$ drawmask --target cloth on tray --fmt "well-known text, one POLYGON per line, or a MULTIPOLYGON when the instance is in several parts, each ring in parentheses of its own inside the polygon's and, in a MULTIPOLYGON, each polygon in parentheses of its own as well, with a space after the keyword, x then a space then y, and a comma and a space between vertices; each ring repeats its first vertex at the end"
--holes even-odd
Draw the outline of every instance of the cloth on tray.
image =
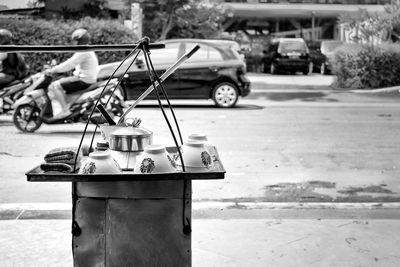
POLYGON ((72 173, 73 171, 73 165, 71 165, 63 163, 42 163, 40 166, 41 169, 45 172, 55 172, 72 173))
MULTIPOLYGON (((50 150, 44 157, 45 163, 41 164, 41 169, 45 172, 63 172, 70 173, 74 171, 74 166, 75 160, 77 153, 77 147, 61 147, 55 148, 50 150)), ((80 152, 77 159, 76 168, 77 170, 80 166, 81 156, 81 152, 80 152)))
MULTIPOLYGON (((76 155, 77 147, 62 147, 58 148, 55 148, 51 150, 45 155, 44 160, 48 163, 59 163, 74 164, 76 155)), ((80 160, 80 156, 79 154, 77 162, 81 161, 80 160)))

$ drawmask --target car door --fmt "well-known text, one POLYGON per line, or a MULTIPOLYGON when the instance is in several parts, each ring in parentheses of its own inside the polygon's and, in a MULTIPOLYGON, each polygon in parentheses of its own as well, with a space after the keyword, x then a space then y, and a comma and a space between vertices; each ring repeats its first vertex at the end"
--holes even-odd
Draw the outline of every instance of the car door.
MULTIPOLYGON (((219 71, 223 66, 223 58, 220 52, 214 47, 204 43, 199 43, 200 49, 182 65, 178 72, 179 72, 180 82, 180 98, 209 98, 211 89, 211 83, 219 77, 219 71)), ((185 42, 185 48, 186 52, 190 51, 196 44, 195 42, 185 42)))
MULTIPOLYGON (((141 52, 135 63, 136 67, 131 71, 129 72, 128 76, 125 80, 125 85, 127 93, 128 99, 132 100, 136 99, 151 86, 151 81, 148 74, 147 68, 143 54, 141 52)), ((165 48, 161 49, 155 49, 150 51, 150 58, 153 64, 154 68, 156 72, 159 77, 171 66, 176 62, 178 55, 179 43, 166 43, 165 48)), ((172 73, 167 79, 162 82, 163 86, 169 96, 174 94, 179 88, 179 78, 177 73, 172 73)), ((151 99, 155 99, 155 94, 153 91, 147 98, 151 99)))

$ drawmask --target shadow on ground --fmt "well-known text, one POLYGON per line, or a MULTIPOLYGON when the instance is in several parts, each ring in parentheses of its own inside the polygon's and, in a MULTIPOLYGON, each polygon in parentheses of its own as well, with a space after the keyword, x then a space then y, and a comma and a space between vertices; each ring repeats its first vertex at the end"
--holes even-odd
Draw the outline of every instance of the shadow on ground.
POLYGON ((324 181, 312 180, 314 181, 310 181, 295 183, 280 183, 264 186, 264 196, 255 198, 246 198, 224 199, 222 201, 231 202, 312 202, 347 202, 351 203, 356 202, 399 202, 400 198, 399 194, 388 189, 386 184, 355 186, 353 186, 338 189, 336 183, 324 181))

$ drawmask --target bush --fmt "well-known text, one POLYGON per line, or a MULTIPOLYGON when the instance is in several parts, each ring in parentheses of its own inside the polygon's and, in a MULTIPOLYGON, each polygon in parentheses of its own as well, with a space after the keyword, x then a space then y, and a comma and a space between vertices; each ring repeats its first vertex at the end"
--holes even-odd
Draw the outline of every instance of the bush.
POLYGON ((378 46, 373 46, 354 44, 347 44, 342 46, 336 50, 332 63, 333 71, 337 76, 337 86, 343 88, 365 89, 395 86, 400 85, 400 46, 397 44, 389 43, 385 43, 378 46))
MULTIPOLYGON (((10 30, 14 36, 14 44, 21 45, 66 45, 71 44, 70 37, 73 31, 79 28, 84 28, 88 30, 92 37, 92 44, 130 44, 137 41, 137 37, 127 28, 116 20, 101 20, 87 17, 80 20, 55 20, 33 19, 22 19, 0 18, 0 28, 4 28, 10 30)), ((24 53, 24 56, 29 66, 32 74, 42 70, 44 64, 56 58, 57 62, 62 62, 71 56, 71 53, 24 53)), ((99 59, 100 64, 112 62, 121 60, 125 56, 126 52, 122 51, 100 51, 96 53, 99 59)))

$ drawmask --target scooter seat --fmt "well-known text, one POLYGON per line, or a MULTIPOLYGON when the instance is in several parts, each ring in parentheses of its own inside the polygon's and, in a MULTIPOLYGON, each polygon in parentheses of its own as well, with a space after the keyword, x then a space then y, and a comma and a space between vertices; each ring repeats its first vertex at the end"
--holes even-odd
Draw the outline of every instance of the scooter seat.
POLYGON ((78 92, 76 92, 80 94, 91 91, 100 87, 104 87, 106 83, 106 81, 99 81, 97 82, 96 82, 92 84, 87 88, 78 92))

